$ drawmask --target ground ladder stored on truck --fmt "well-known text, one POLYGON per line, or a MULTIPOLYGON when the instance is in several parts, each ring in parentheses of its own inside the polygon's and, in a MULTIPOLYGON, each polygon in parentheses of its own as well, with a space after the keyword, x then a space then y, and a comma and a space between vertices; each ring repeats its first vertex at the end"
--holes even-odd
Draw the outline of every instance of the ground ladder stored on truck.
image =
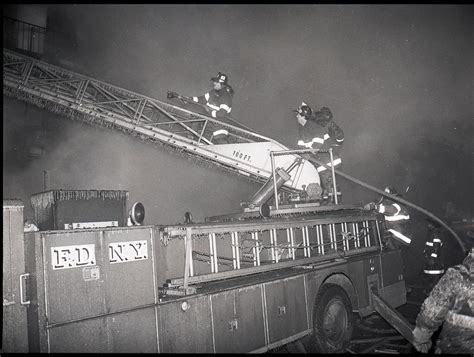
MULTIPOLYGON (((169 279, 160 290, 160 297, 165 298, 197 294, 204 284, 261 273, 276 272, 289 268, 311 270, 337 262, 347 262, 348 259, 381 253, 383 249, 381 222, 377 217, 365 210, 354 206, 337 206, 314 207, 310 213, 303 204, 299 213, 296 207, 286 217, 273 215, 273 218, 252 220, 240 222, 211 222, 204 224, 162 227, 159 234, 160 240, 165 246, 170 242, 181 238, 185 254, 184 278, 169 279), (196 267, 200 264, 201 272, 196 272, 196 267)), ((413 341, 412 326, 381 294, 377 275, 370 276, 370 273, 376 273, 376 268, 371 266, 367 280, 370 300, 374 310, 384 318, 409 342, 413 341)))
POLYGON ((313 263, 381 250, 381 242, 379 242, 379 223, 374 215, 354 206, 328 206, 314 208, 312 214, 282 218, 281 217, 235 222, 213 222, 190 225, 165 226, 160 231, 160 239, 166 246, 171 240, 181 239, 185 253, 185 265, 184 278, 171 279, 163 291, 168 294, 189 294, 196 290, 189 285, 216 280, 313 263))
MULTIPOLYGON (((66 117, 118 130, 148 142, 157 143, 176 150, 184 155, 203 160, 235 173, 260 182, 267 180, 271 174, 269 152, 287 149, 283 145, 274 140, 259 134, 230 118, 224 121, 218 120, 178 106, 151 98, 17 53, 3 49, 3 74, 4 95, 19 99, 66 117), (213 133, 221 129, 228 133, 229 143, 223 144, 214 143, 213 133)), ((304 159, 282 188, 290 191, 301 190, 303 186, 314 182, 319 183, 319 177, 312 164, 304 159)), ((278 158, 276 163, 278 167, 287 168, 299 155, 278 158)))

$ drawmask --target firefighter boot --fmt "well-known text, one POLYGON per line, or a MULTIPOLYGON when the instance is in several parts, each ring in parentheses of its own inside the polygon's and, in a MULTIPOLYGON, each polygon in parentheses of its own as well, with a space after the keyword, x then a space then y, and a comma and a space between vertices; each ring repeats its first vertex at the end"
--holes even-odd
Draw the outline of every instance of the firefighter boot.
POLYGON ((325 205, 330 203, 331 201, 331 197, 329 193, 330 193, 332 189, 331 186, 332 181, 329 173, 327 172, 322 172, 320 175, 320 180, 322 189, 321 200, 321 205, 325 205))

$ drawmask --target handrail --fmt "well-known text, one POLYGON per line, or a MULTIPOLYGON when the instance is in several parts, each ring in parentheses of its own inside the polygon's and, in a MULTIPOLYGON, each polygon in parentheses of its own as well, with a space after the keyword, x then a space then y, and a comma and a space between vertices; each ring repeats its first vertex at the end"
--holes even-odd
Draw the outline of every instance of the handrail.
POLYGON ((4 33, 3 37, 4 41, 4 47, 30 52, 33 55, 38 55, 43 53, 45 35, 47 31, 47 28, 27 22, 6 16, 3 16, 3 27, 4 33))
POLYGON ((4 19, 12 20, 13 22, 17 22, 29 25, 33 27, 37 27, 45 30, 48 28, 44 27, 34 24, 24 21, 20 20, 7 16, 3 16, 4 19))

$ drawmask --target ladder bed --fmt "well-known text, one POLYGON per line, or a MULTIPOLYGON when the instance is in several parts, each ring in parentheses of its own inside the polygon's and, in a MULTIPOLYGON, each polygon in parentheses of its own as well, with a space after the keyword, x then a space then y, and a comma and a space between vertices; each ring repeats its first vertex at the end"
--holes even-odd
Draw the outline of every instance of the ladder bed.
MULTIPOLYGON (((159 232, 161 241, 165 244, 175 240, 183 240, 184 245, 187 230, 191 232, 192 248, 184 259, 189 261, 189 267, 187 284, 195 284, 295 266, 304 265, 376 251, 381 251, 381 244, 378 215, 359 209, 345 209, 322 211, 316 214, 298 216, 285 219, 277 218, 261 219, 233 222, 218 222, 171 226, 161 226, 159 232)), ((168 280, 167 288, 182 287, 185 282, 182 277, 168 280)))

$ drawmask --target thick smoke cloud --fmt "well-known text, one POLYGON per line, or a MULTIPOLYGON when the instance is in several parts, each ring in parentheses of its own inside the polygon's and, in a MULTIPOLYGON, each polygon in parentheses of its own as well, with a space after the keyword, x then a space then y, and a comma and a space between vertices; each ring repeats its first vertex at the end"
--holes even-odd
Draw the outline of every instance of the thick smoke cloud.
MULTIPOLYGON (((28 107, 26 118, 28 123, 24 128, 30 128, 42 118, 47 121, 49 128, 48 140, 42 142, 44 153, 41 157, 33 158, 28 156, 31 147, 26 147, 26 152, 19 154, 14 153, 20 150, 15 145, 4 151, 4 197, 22 199, 25 205, 25 216, 34 217, 29 201, 31 194, 52 189, 83 189, 126 190, 130 192, 129 205, 137 201, 142 202, 146 208, 146 224, 165 224, 182 222, 185 211, 190 211, 196 220, 202 221, 207 216, 239 211, 239 202, 250 198, 259 186, 241 177, 234 177, 227 173, 198 164, 158 147, 143 143, 122 134, 84 124, 76 123, 33 107, 28 107), (10 155, 15 160, 5 160, 10 155), (219 186, 215 182, 223 182, 219 186)), ((11 118, 11 111, 16 112, 25 105, 15 100, 7 99, 3 114, 11 118)), ((5 131, 7 136, 13 136, 15 128, 7 127, 5 131)), ((28 129, 17 138, 25 139, 32 130, 28 129)))
MULTIPOLYGON (((453 201, 462 212, 472 209, 464 197, 472 197, 472 10, 469 6, 427 5, 152 5, 48 5, 48 27, 52 34, 45 60, 158 99, 164 99, 168 89, 189 95, 200 94, 209 88, 209 78, 219 71, 228 73, 235 91, 233 116, 258 132, 293 147, 296 140, 296 126, 291 112, 303 99, 316 107, 329 106, 346 134, 342 171, 380 188, 389 183, 405 193, 404 198, 442 215, 447 201, 453 201)), ((57 163, 55 179, 78 188, 104 187, 130 190, 139 199, 148 197, 150 190, 160 192, 158 200, 172 210, 173 215, 157 209, 154 215, 172 220, 189 203, 204 200, 214 203, 201 210, 203 215, 215 214, 213 208, 235 212, 239 201, 247 199, 259 186, 203 168, 195 168, 186 161, 173 158, 157 149, 145 148, 129 139, 96 131, 92 134, 73 126, 56 136, 56 157, 44 161, 57 163), (70 164, 70 173, 61 171, 70 164), (152 173, 136 174, 151 169, 152 173), (224 202, 234 202, 232 207, 224 202)), ((340 179, 345 203, 359 203, 373 198, 373 194, 340 179)))

